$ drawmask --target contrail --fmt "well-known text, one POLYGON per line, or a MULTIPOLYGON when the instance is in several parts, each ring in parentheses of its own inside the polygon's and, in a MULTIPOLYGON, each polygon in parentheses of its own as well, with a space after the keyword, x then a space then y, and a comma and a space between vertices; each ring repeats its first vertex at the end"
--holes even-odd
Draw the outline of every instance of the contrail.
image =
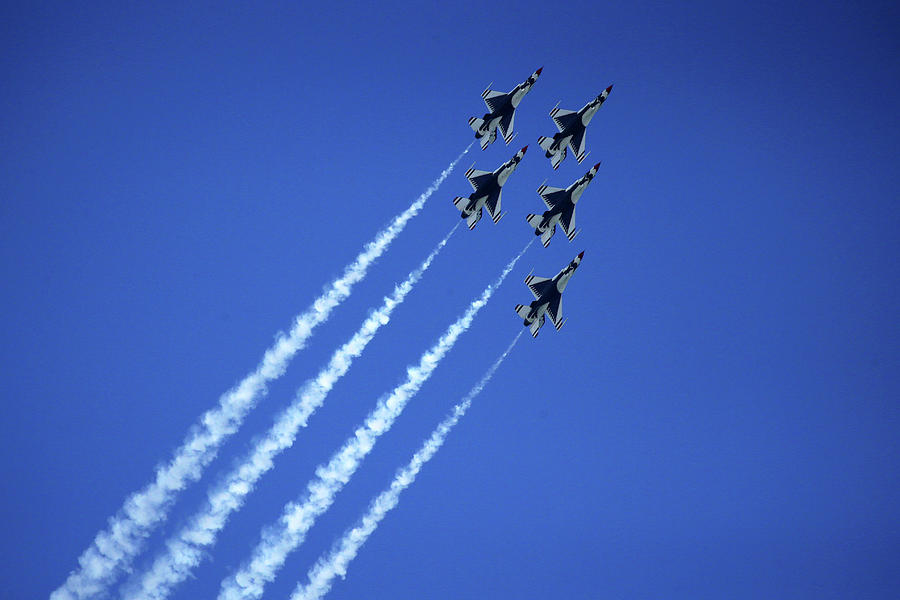
POLYGON ((306 426, 309 418, 322 404, 334 385, 349 369, 354 359, 359 356, 381 327, 387 324, 394 309, 402 303, 459 226, 458 222, 416 269, 385 298, 380 308, 373 310, 350 340, 334 352, 329 362, 314 379, 310 379, 299 389, 291 405, 281 413, 275 423, 241 464, 237 465, 209 494, 205 505, 180 532, 166 543, 167 552, 157 558, 151 567, 133 588, 126 587, 124 597, 130 600, 139 598, 157 600, 167 597, 175 586, 185 580, 204 557, 206 548, 214 544, 217 535, 224 526, 231 513, 239 509, 260 478, 273 467, 273 460, 282 451, 292 446, 300 428, 306 426))
POLYGON ((178 492, 200 477, 203 469, 214 458, 221 443, 238 429, 247 413, 254 407, 257 398, 266 391, 266 384, 282 374, 293 355, 303 347, 315 327, 327 319, 334 308, 350 295, 353 285, 363 279, 372 263, 383 254, 411 218, 417 215, 431 195, 435 192, 470 148, 471 143, 408 208, 397 216, 369 242, 358 256, 306 311, 296 317, 288 335, 280 334, 274 346, 267 350, 257 369, 220 397, 218 406, 205 412, 169 462, 157 467, 155 479, 140 490, 129 496, 122 507, 109 520, 107 529, 98 533, 93 542, 79 557, 79 568, 71 572, 64 584, 51 594, 51 600, 70 600, 96 596, 102 593, 130 563, 140 550, 144 540, 158 523, 164 520, 178 492))
POLYGON ((333 456, 327 465, 320 465, 316 470, 316 478, 308 484, 306 494, 302 502, 292 502, 286 505, 278 522, 263 531, 262 539, 252 553, 251 558, 237 573, 222 581, 219 600, 233 600, 260 597, 267 582, 272 581, 289 553, 301 544, 316 518, 330 507, 336 494, 351 477, 363 459, 373 447, 380 435, 388 430, 409 401, 427 380, 461 334, 468 329, 477 313, 487 302, 531 244, 532 240, 507 265, 496 281, 491 284, 470 305, 464 314, 448 328, 439 340, 421 356, 418 365, 407 367, 407 380, 388 395, 379 399, 375 409, 368 415, 365 421, 333 456))
POLYGON ((442 421, 405 467, 398 471, 390 487, 377 496, 372 502, 367 513, 360 520, 355 527, 347 531, 328 556, 320 558, 308 574, 308 581, 307 585, 299 584, 292 595, 290 600, 317 600, 323 597, 331 588, 333 580, 337 575, 344 577, 349 564, 388 512, 397 506, 401 493, 413 483, 420 470, 439 450, 451 430, 464 415, 470 406, 473 399, 482 391, 497 369, 511 351, 523 333, 521 330, 507 348, 486 372, 482 378, 452 410, 451 414, 442 421))

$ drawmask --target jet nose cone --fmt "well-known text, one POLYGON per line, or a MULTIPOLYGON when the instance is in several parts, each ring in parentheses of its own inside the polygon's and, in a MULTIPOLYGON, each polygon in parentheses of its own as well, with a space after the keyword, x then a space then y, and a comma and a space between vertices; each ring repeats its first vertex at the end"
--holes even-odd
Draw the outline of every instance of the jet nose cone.
POLYGON ((523 155, 527 150, 528 146, 527 145, 521 149, 520 151, 523 155))
POLYGON ((607 94, 610 93, 613 87, 613 85, 610 85, 605 91, 607 94))
POLYGON ((535 73, 536 75, 540 75, 543 67, 539 68, 535 71, 535 73))
POLYGON ((577 257, 579 260, 583 258, 584 251, 583 251, 577 255, 577 257))
POLYGON ((599 169, 599 165, 600 166, 602 161, 594 165, 593 170, 595 171, 599 169))

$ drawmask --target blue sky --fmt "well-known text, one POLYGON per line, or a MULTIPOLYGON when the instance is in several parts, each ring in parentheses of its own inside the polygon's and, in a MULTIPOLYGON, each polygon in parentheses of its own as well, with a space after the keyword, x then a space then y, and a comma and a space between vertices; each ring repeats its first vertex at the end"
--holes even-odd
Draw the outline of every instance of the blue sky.
POLYGON ((565 293, 566 328, 522 341, 331 593, 331 597, 452 598, 895 598, 900 590, 900 484, 900 380, 900 217, 897 163, 900 11, 893 3, 621 3, 524 3, 505 5, 327 7, 296 4, 167 6, 42 4, 4 7, 0 36, 0 162, 4 409, 0 454, 5 492, 2 578, 7 598, 47 597, 76 566, 78 557, 128 494, 144 486, 205 409, 256 365, 267 347, 392 217, 408 206, 473 139, 466 120, 485 111, 479 95, 486 85, 506 91, 542 65, 543 75, 517 110, 515 143, 472 150, 351 296, 317 332, 199 481, 184 493, 134 566, 140 572, 305 381, 459 219, 450 199, 470 192, 464 168, 493 169, 526 143, 532 147, 504 190, 505 219, 460 231, 223 533, 207 559, 173 598, 213 597, 279 513, 384 394, 532 236, 523 216, 541 209, 537 185, 567 186, 600 159, 604 164, 577 208, 582 235, 572 245, 559 233, 547 249, 534 245, 268 588, 266 597, 286 597, 312 564, 359 515, 522 327, 512 307, 531 298, 521 279, 530 271, 549 277, 583 249, 584 262, 565 293), (612 82, 614 90, 587 130, 589 158, 580 166, 570 156, 555 173, 536 147, 537 136, 552 134, 551 107, 577 109, 612 82))

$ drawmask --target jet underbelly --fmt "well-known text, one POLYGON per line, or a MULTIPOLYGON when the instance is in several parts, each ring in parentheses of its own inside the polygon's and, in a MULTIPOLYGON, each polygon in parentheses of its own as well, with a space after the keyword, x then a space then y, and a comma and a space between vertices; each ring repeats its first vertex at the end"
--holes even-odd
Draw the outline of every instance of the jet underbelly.
POLYGON ((547 230, 559 223, 561 212, 562 211, 556 210, 552 211, 546 211, 543 221, 538 229, 538 230, 542 232, 547 230), (546 213, 550 213, 549 215, 546 213))
POLYGON ((480 195, 474 198, 470 197, 470 201, 467 209, 467 213, 471 214, 483 208, 487 195, 480 195))
POLYGON ((563 135, 561 134, 556 134, 559 136, 556 140, 556 143, 554 145, 555 151, 559 152, 566 148, 570 142, 573 136, 570 134, 563 135))
POLYGON ((537 320, 545 313, 548 306, 550 302, 544 301, 543 299, 532 302, 531 307, 532 309, 527 320, 529 324, 537 320))

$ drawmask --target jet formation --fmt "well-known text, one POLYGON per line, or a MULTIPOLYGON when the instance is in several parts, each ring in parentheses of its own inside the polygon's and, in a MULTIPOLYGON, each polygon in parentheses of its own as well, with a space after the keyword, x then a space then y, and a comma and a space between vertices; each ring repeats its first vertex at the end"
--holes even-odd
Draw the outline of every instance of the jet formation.
MULTIPOLYGON (((559 224, 570 243, 581 231, 575 227, 575 208, 587 187, 596 175, 600 162, 564 189, 542 184, 537 191, 548 210, 540 214, 528 214, 525 219, 546 249, 559 224)), ((560 109, 558 103, 549 113, 559 132, 550 137, 540 136, 537 142, 556 171, 571 149, 579 165, 587 156, 585 137, 586 128, 612 91, 611 85, 577 111, 560 109)), ((524 281, 535 298, 529 305, 517 304, 515 310, 533 337, 537 336, 548 316, 558 331, 565 322, 562 316, 562 294, 581 262, 584 254, 583 250, 552 278, 529 275, 524 281)), ((471 231, 481 218, 483 210, 487 210, 495 224, 502 218, 500 199, 503 186, 522 160, 527 149, 526 145, 510 159, 491 172, 470 168, 465 174, 474 191, 467 198, 457 197, 452 200, 471 231)), ((499 130, 507 146, 512 140, 515 111, 541 74, 543 68, 539 68, 523 82, 507 93, 487 89, 481 94, 489 111, 481 118, 471 117, 469 123, 483 151, 495 141, 499 130)))

